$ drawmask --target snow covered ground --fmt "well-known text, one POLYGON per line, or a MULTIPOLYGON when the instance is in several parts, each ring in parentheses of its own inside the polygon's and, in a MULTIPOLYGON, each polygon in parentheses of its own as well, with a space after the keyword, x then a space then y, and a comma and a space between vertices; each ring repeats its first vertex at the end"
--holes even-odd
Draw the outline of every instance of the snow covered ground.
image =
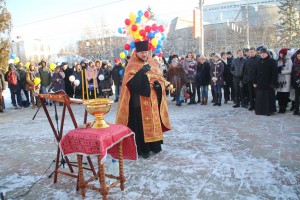
MULTIPOLYGON (((210 104, 206 106, 196 105, 185 105, 178 107, 169 99, 169 112, 173 129, 165 134, 163 151, 146 159, 139 159, 135 161, 125 161, 125 174, 127 178, 123 193, 118 187, 111 190, 108 197, 113 200, 126 199, 180 200, 201 199, 213 200, 218 199, 254 200, 259 199, 300 199, 300 117, 292 115, 290 111, 283 115, 277 114, 269 117, 257 116, 252 112, 242 108, 232 109, 232 103, 218 107, 214 107, 210 104)), ((4 114, 0 114, 0 191, 9 199, 25 193, 30 189, 28 194, 17 199, 53 199, 57 200, 82 199, 80 193, 75 190, 76 182, 74 178, 59 175, 57 184, 53 184, 53 178, 47 178, 54 168, 53 158, 55 158, 57 145, 45 115, 42 109, 38 113, 36 119, 31 120, 37 109, 30 108, 15 110, 11 107, 8 90, 5 94, 7 108, 4 114), (30 187, 37 179, 41 179, 31 189, 30 187), (52 162, 53 163, 48 171, 42 176, 52 162)), ((78 123, 83 121, 84 106, 79 105, 72 105, 78 123)), ((117 105, 115 102, 105 118, 108 122, 114 123, 117 105)), ((87 190, 86 199, 100 199, 100 194, 94 191, 87 190)), ((72 122, 67 114, 65 131, 72 129, 72 122)), ((54 107, 48 107, 52 116, 54 113, 54 107)), ((71 156, 70 161, 75 160, 75 156, 71 156)), ((89 116, 88 121, 92 121, 93 117, 89 116)), ((109 168, 109 158, 106 162, 109 168)), ((62 107, 58 107, 59 113, 62 107)))

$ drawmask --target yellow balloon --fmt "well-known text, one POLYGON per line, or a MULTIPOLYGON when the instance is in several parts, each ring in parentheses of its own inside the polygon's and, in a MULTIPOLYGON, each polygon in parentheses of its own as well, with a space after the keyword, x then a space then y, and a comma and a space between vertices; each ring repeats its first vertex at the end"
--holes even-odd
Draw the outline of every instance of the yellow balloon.
POLYGON ((134 24, 136 20, 136 13, 135 15, 132 11, 129 16, 129 18, 132 24, 134 24))
POLYGON ((120 54, 120 58, 123 59, 124 59, 126 55, 124 54, 126 53, 122 52, 120 54))
POLYGON ((26 62, 25 65, 26 68, 29 68, 30 64, 30 62, 26 62))
POLYGON ((158 39, 157 38, 153 38, 151 41, 151 44, 155 47, 156 47, 158 43, 158 39))
POLYGON ((41 80, 39 77, 35 77, 34 80, 34 84, 36 85, 40 84, 41 80))
POLYGON ((8 65, 6 68, 6 73, 8 70, 8 65))
POLYGON ((49 66, 52 71, 54 71, 56 67, 56 64, 55 63, 51 63, 50 66, 49 66))
POLYGON ((14 58, 14 63, 16 64, 20 62, 20 59, 17 57, 14 58))
POLYGON ((143 14, 142 19, 142 20, 144 23, 147 19, 143 14))
POLYGON ((140 39, 140 35, 138 31, 137 31, 133 34, 134 38, 135 39, 140 39))

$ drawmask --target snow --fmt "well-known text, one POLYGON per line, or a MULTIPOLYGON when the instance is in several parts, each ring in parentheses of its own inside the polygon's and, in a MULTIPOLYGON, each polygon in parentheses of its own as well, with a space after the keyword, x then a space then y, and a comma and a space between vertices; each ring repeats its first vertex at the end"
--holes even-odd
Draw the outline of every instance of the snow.
MULTIPOLYGON (((165 133, 163 151, 158 154, 152 155, 147 159, 140 158, 136 161, 124 161, 126 179, 124 192, 117 187, 112 189, 108 194, 108 199, 151 199, 155 200, 166 199, 231 199, 242 200, 271 199, 300 199, 300 144, 300 125, 298 116, 293 116, 290 111, 283 115, 277 114, 269 117, 263 116, 257 116, 252 112, 242 108, 232 109, 232 103, 218 107, 214 107, 210 104, 206 106, 196 105, 185 105, 177 107, 170 97, 168 101, 172 130, 165 133)), ((0 192, 4 193, 7 199, 11 199, 28 191, 29 187, 40 178, 39 182, 35 184, 27 195, 18 199, 57 199, 61 200, 74 199, 82 199, 80 192, 75 190, 76 180, 67 176, 59 175, 57 184, 53 184, 53 178, 47 178, 54 168, 53 158, 55 158, 57 146, 53 134, 42 108, 38 113, 36 119, 31 120, 37 109, 30 108, 15 110, 11 107, 7 90, 5 94, 7 108, 4 114, 0 114, 0 192), (50 169, 42 176, 51 163, 50 169)), ((80 105, 71 105, 79 125, 83 121, 84 106, 80 105)), ((105 118, 108 122, 114 123, 117 106, 116 102, 105 118)), ((102 196, 95 191, 88 190, 85 199, 98 199, 102 196)), ((64 133, 74 127, 67 113, 64 133)), ((54 120, 54 107, 49 107, 50 113, 54 120)), ((70 157, 71 162, 75 160, 75 155, 70 157)), ((63 108, 58 106, 59 115, 63 108)), ((89 115, 88 121, 94 119, 89 115)), ((86 178, 91 174, 86 172, 86 178)), ((108 161, 105 166, 109 168, 108 161)))

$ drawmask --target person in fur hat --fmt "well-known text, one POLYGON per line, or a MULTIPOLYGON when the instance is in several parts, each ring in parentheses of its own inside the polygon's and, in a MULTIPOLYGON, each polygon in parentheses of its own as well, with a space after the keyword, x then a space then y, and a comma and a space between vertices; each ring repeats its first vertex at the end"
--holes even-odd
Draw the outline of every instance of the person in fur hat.
POLYGON ((279 52, 279 56, 277 60, 278 72, 277 87, 276 92, 277 90, 277 97, 279 106, 279 110, 278 113, 284 113, 286 112, 286 108, 289 100, 289 96, 291 87, 291 77, 292 67, 292 63, 291 59, 287 56, 288 50, 287 48, 282 48, 279 52))

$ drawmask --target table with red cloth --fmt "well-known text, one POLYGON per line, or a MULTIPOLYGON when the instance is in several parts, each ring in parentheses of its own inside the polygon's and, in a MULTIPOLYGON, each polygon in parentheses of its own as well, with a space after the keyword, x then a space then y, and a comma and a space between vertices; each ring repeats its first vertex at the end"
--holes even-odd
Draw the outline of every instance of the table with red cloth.
POLYGON ((121 190, 124 190, 125 186, 124 185, 125 179, 123 167, 123 159, 133 160, 137 160, 137 153, 134 134, 129 128, 123 125, 111 124, 106 128, 81 128, 74 129, 68 132, 61 140, 60 145, 62 151, 64 155, 67 155, 75 153, 77 154, 78 164, 79 186, 82 196, 85 196, 86 188, 87 188, 99 191, 103 196, 105 200, 110 189, 120 183, 121 190), (82 159, 82 155, 96 155, 98 158, 98 171, 97 175, 91 178, 87 181, 85 181, 83 176, 82 159), (111 174, 105 174, 104 159, 107 155, 108 152, 114 159, 119 159, 119 177, 111 174), (105 177, 113 178, 118 180, 106 188, 106 182, 105 177), (97 179, 98 177, 101 187, 97 188, 87 183, 97 179))

